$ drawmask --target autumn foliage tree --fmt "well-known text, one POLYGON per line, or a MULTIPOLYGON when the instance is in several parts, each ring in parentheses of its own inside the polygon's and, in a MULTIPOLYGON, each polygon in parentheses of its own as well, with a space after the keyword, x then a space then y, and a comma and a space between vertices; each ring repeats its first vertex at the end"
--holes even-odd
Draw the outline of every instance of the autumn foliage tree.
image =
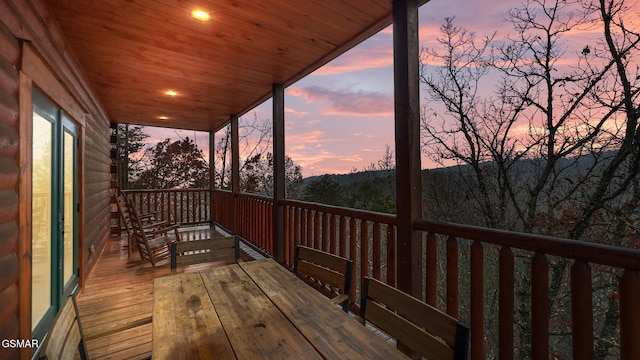
POLYGON ((209 186, 209 167, 203 156, 202 152, 194 141, 187 137, 186 138, 174 141, 168 138, 149 148, 145 152, 145 158, 143 169, 132 183, 135 188, 152 189, 197 188, 204 188, 209 186))

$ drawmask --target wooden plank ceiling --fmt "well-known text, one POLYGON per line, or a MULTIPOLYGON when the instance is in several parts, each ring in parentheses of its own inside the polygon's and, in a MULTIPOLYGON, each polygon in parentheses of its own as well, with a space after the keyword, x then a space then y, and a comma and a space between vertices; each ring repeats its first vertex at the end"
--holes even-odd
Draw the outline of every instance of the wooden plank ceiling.
POLYGON ((272 83, 289 85, 391 23, 391 0, 103 0, 97 1, 75 0, 49 0, 49 5, 69 44, 112 122, 210 131, 218 129, 227 122, 232 114, 242 114, 271 96, 272 83), (196 8, 208 12, 211 17, 208 21, 198 21, 190 15, 196 8), (176 96, 165 95, 168 90, 176 91, 176 96))

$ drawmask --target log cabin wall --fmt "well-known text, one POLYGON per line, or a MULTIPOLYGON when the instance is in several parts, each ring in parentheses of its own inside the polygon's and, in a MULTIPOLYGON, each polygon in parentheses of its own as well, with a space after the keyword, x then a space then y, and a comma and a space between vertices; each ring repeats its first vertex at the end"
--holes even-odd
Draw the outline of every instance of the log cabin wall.
MULTIPOLYGON (((17 129, 19 110, 18 94, 19 90, 19 75, 16 67, 20 58, 19 43, 4 24, 0 21, 0 339, 18 338, 19 334, 19 290, 18 286, 19 272, 19 263, 17 255, 19 234, 18 225, 19 198, 17 191, 19 174, 18 157, 19 141, 17 129)), ((18 357, 18 350, 0 347, 0 359, 12 359, 18 357)))
MULTIPOLYGON (((37 289, 31 289, 31 236, 30 231, 31 191, 31 88, 38 87, 77 123, 79 140, 77 184, 81 211, 78 216, 78 248, 80 284, 84 283, 109 236, 109 179, 109 123, 105 113, 83 75, 51 15, 44 0, 0 0, 0 339, 31 339, 31 293, 37 294, 37 289)), ((6 349, 0 346, 0 359, 30 359, 30 350, 6 349)))

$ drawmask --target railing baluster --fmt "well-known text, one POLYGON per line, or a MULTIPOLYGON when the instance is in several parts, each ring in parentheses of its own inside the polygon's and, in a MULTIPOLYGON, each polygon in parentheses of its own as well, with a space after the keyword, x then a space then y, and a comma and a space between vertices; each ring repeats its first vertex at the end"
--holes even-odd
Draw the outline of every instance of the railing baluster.
POLYGON ((263 225, 260 220, 260 209, 257 205, 259 204, 255 200, 250 198, 246 198, 245 204, 248 215, 246 223, 245 221, 246 232, 250 238, 254 240, 262 249, 267 249, 266 244, 264 239, 258 236, 257 230, 263 225))
POLYGON ((577 359, 593 359, 593 325, 591 271, 590 265, 582 261, 575 261, 571 268, 571 300, 573 339, 573 356, 577 359))
POLYGON ((531 286, 532 290, 531 301, 531 327, 532 337, 531 341, 532 355, 532 359, 548 359, 549 354, 549 266, 545 255, 541 253, 536 253, 532 259, 531 272, 531 286))
POLYGON ((321 226, 320 217, 320 211, 316 211, 316 212, 313 218, 313 248, 316 249, 322 249, 322 241, 320 235, 320 231, 322 230, 321 226))
POLYGON ((387 283, 392 286, 396 287, 396 258, 397 254, 396 251, 396 247, 395 226, 387 224, 387 229, 387 283))
POLYGON ((309 210, 308 210, 306 214, 306 237, 306 246, 313 247, 313 233, 314 229, 313 216, 313 211, 309 210))
POLYGON ((356 299, 357 286, 362 282, 362 277, 357 277, 358 261, 359 261, 357 248, 358 244, 357 237, 357 228, 356 219, 351 216, 349 220, 350 234, 349 238, 350 244, 350 253, 349 255, 353 262, 352 271, 352 276, 350 296, 350 301, 355 303, 356 299))
POLYGON ((174 221, 176 221, 178 223, 182 223, 182 219, 180 215, 180 214, 177 213, 177 197, 178 193, 176 192, 175 192, 171 195, 173 195, 173 213, 175 218, 174 221))
POLYGON ((253 220, 250 222, 259 226, 249 226, 251 233, 252 238, 259 242, 261 245, 261 247, 270 251, 269 247, 267 243, 267 239, 263 236, 263 231, 265 224, 262 216, 263 210, 261 202, 254 199, 250 199, 247 203, 251 211, 252 217, 249 219, 253 220))
POLYGON ((514 333, 513 329, 514 323, 514 255, 509 247, 503 246, 500 251, 499 256, 499 359, 504 360, 514 359, 514 333))
POLYGON ((305 246, 308 246, 308 235, 310 226, 308 224, 308 212, 311 210, 305 209, 301 209, 300 220, 300 234, 301 244, 305 246))
POLYGON ((620 349, 621 359, 625 360, 640 359, 640 312, 638 309, 638 302, 640 298, 640 272, 630 270, 626 270, 620 279, 620 336, 621 340, 620 349))
POLYGON ((283 260, 285 264, 289 263, 289 253, 290 233, 290 229, 292 222, 290 218, 290 214, 289 207, 285 205, 283 208, 283 220, 284 224, 283 225, 283 260))
POLYGON ((369 275, 369 238, 368 221, 360 219, 360 241, 361 247, 360 252, 361 264, 361 277, 363 278, 369 275))
POLYGON ((153 198, 152 205, 154 205, 150 207, 148 212, 154 211, 151 209, 157 209, 158 207, 158 194, 157 192, 153 192, 153 198))
POLYGON ((484 360, 484 354, 484 255, 482 242, 478 241, 473 241, 471 248, 471 257, 470 261, 471 273, 470 307, 470 311, 471 350, 470 352, 472 360, 484 360))
POLYGON ((329 220, 329 231, 330 235, 329 237, 330 245, 330 249, 329 251, 333 254, 337 254, 336 233, 336 216, 335 214, 331 214, 329 220))
POLYGON ((185 192, 184 195, 185 196, 184 205, 183 205, 187 214, 188 222, 191 223, 195 221, 194 215, 195 215, 190 206, 193 200, 193 193, 191 192, 185 192))
POLYGON ((381 252, 380 225, 378 222, 374 222, 372 232, 373 230, 373 243, 372 254, 373 258, 372 265, 372 271, 374 279, 381 279, 380 269, 381 271, 380 260, 381 252))
POLYGON ((341 215, 339 217, 339 240, 340 244, 339 246, 340 250, 339 255, 343 257, 347 257, 347 240, 346 233, 347 235, 346 228, 346 220, 345 216, 341 215))
POLYGON ((436 302, 437 300, 437 236, 433 233, 428 233, 426 239, 426 280, 426 302, 433 306, 437 306, 436 302))
POLYGON ((447 301, 447 313, 453 317, 458 318, 459 309, 458 278, 458 241, 454 236, 449 236, 446 243, 447 273, 446 281, 447 301))
POLYGON ((328 220, 329 214, 325 212, 325 213, 322 214, 322 227, 321 231, 322 235, 322 250, 326 252, 329 252, 329 231, 328 220))
POLYGON ((169 218, 168 213, 165 209, 166 204, 166 198, 168 195, 168 193, 163 193, 165 192, 161 193, 161 203, 159 211, 160 211, 161 216, 162 220, 166 220, 166 221, 170 222, 173 220, 169 218))
POLYGON ((267 233, 265 237, 267 238, 270 245, 271 250, 272 254, 275 250, 273 221, 273 211, 274 205, 265 201, 264 200, 265 218, 266 225, 265 228, 267 229, 266 232, 267 233))
POLYGON ((292 247, 291 252, 292 250, 292 255, 290 259, 292 265, 293 263, 293 257, 295 253, 294 250, 295 246, 302 243, 301 221, 301 217, 302 209, 296 207, 295 209, 294 218, 294 229, 292 243, 292 247))

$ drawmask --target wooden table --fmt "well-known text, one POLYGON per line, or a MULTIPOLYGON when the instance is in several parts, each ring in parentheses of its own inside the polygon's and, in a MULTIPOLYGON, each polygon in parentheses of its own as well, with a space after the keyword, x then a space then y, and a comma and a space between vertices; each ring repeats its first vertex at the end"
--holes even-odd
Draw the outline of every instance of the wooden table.
POLYGON ((214 268, 198 272, 171 276, 156 279, 154 286, 153 335, 152 359, 252 359, 257 358, 280 359, 406 359, 407 357, 332 304, 322 295, 271 259, 266 259, 214 268))

